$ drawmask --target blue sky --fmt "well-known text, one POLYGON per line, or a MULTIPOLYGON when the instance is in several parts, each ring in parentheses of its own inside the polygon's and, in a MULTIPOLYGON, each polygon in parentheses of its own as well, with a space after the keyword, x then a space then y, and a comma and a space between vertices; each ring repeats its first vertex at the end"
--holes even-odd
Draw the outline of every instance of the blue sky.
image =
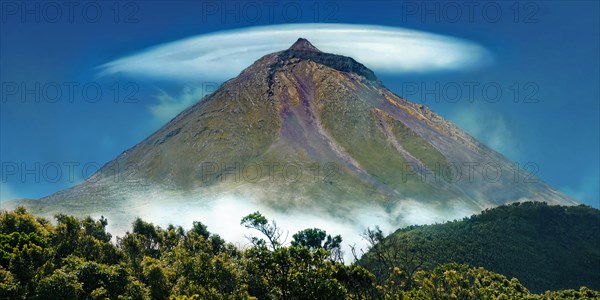
POLYGON ((495 2, 474 4, 467 2, 360 1, 282 2, 161 1, 129 2, 83 2, 73 7, 67 2, 24 2, 3 1, 0 13, 0 74, 2 103, 0 107, 1 201, 13 198, 38 198, 76 184, 100 166, 147 136, 183 109, 265 51, 289 44, 293 34, 278 35, 291 28, 314 42, 315 46, 353 56, 374 70, 388 88, 412 101, 425 104, 444 117, 453 121, 485 143, 519 164, 534 163, 541 179, 584 203, 599 207, 599 104, 600 100, 599 81, 600 26, 598 1, 495 2), (176 52, 184 41, 198 42, 195 50, 209 55, 207 60, 189 60, 196 52, 176 52), (361 42, 378 44, 376 53, 360 48, 361 42), (205 39, 238 34, 226 43, 205 39), (344 34, 340 31, 327 35, 326 29, 354 30, 344 34), (429 41, 423 47, 418 41, 429 41), (236 48, 236 54, 227 53, 236 48))

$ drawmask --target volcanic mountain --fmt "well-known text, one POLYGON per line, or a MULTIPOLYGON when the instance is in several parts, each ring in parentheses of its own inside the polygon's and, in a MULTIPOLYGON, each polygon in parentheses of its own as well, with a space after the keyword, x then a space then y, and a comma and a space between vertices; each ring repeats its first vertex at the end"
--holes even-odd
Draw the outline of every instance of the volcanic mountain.
POLYGON ((125 215, 151 210, 154 204, 173 205, 186 201, 186 209, 216 201, 224 195, 231 195, 284 211, 315 209, 338 216, 351 218, 355 209, 366 211, 377 208, 387 213, 397 226, 411 222, 410 214, 419 213, 407 207, 407 203, 430 208, 442 213, 452 211, 465 215, 504 203, 528 200, 567 205, 576 202, 537 179, 515 168, 512 163, 456 126, 425 107, 403 99, 384 87, 373 72, 352 58, 322 52, 305 39, 300 39, 288 49, 264 56, 213 92, 182 112, 152 135, 106 164, 93 176, 77 186, 27 204, 36 212, 105 215, 107 210, 125 215))

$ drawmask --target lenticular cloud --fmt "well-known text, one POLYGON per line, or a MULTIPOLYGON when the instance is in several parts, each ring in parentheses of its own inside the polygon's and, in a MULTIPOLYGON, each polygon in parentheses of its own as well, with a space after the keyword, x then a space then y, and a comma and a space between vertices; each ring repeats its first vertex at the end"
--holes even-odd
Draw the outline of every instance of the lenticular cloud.
POLYGON ((160 79, 175 80, 224 80, 235 76, 243 69, 265 54, 286 49, 300 37, 306 38, 323 51, 352 57, 378 73, 403 73, 448 71, 475 68, 486 64, 490 59, 490 54, 485 48, 472 42, 452 37, 394 27, 341 24, 294 24, 263 26, 205 34, 156 46, 132 55, 118 59, 100 66, 100 76, 115 74, 126 74, 160 79))

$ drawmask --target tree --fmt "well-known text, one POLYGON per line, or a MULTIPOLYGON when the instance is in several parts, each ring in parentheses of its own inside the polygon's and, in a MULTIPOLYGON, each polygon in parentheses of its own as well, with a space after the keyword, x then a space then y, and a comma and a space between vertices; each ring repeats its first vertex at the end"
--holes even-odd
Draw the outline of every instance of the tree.
POLYGON ((141 275, 141 263, 144 257, 147 256, 154 258, 159 258, 161 253, 161 245, 163 242, 163 234, 161 229, 157 225, 156 227, 151 223, 145 222, 139 218, 135 218, 137 219, 132 223, 133 229, 131 233, 127 232, 124 237, 117 239, 117 245, 124 253, 127 258, 129 264, 137 276, 141 275))
POLYGON ((380 278, 359 264, 345 265, 331 258, 331 249, 341 244, 341 236, 332 237, 318 228, 307 229, 296 233, 290 246, 284 246, 276 233, 283 231, 257 212, 242 220, 242 225, 268 233, 273 242, 257 244, 243 250, 213 234, 201 222, 195 222, 189 231, 171 225, 164 229, 141 220, 135 222, 131 231, 115 246, 108 239, 105 219, 79 218, 64 215, 58 216, 59 224, 53 227, 46 220, 35 217, 25 210, 0 213, 0 246, 2 261, 0 268, 0 299, 404 299, 600 299, 600 293, 583 287, 578 290, 566 290, 533 294, 518 281, 484 269, 456 263, 439 265, 431 269, 421 267, 421 251, 416 245, 429 243, 426 239, 408 238, 386 239, 379 228, 366 230, 365 237, 370 243, 370 250, 361 264, 381 260, 380 278), (117 255, 106 259, 113 249, 117 255))
POLYGON ((416 237, 392 236, 385 238, 380 228, 376 227, 375 229, 367 229, 363 235, 368 243, 369 251, 360 263, 372 270, 378 279, 380 284, 386 281, 391 281, 396 282, 394 286, 399 290, 406 291, 412 288, 413 283, 416 272, 422 269, 425 264, 435 257, 435 251, 424 246, 426 241, 421 237, 416 237))
MULTIPOLYGON (((285 238, 282 242, 281 238, 283 234, 283 230, 278 227, 275 221, 269 223, 268 219, 264 216, 258 211, 257 211, 242 218, 241 223, 245 228, 254 229, 262 233, 267 239, 272 250, 278 249, 285 241, 285 238)), ((264 240, 254 237, 249 238, 254 244, 259 246, 265 244, 264 240)))
POLYGON ((156 226, 156 227, 151 223, 145 222, 137 217, 133 223, 133 228, 132 235, 141 243, 143 254, 156 258, 160 256, 160 249, 162 242, 162 236, 160 227, 156 226))
POLYGON ((24 298, 25 291, 20 285, 18 280, 12 275, 12 273, 0 267, 0 299, 19 299, 24 298))
POLYGON ((142 300, 151 300, 149 289, 142 283, 138 279, 132 278, 127 286, 123 295, 120 295, 118 299, 142 300))
POLYGON ((9 264, 9 269, 20 282, 28 283, 32 281, 38 269, 42 267, 51 257, 50 249, 44 248, 34 244, 30 243, 23 245, 22 249, 15 248, 9 264))
POLYGON ((37 287, 36 294, 39 299, 58 300, 75 300, 79 298, 80 293, 82 293, 82 284, 78 282, 77 277, 71 273, 67 273, 60 269, 54 271, 51 276, 43 278, 39 283, 37 287))
POLYGON ((56 229, 53 233, 52 238, 53 245, 56 250, 56 259, 59 260, 68 256, 74 253, 77 248, 77 244, 79 239, 79 234, 81 229, 81 225, 78 219, 74 217, 62 214, 56 215, 57 225, 56 229))
POLYGON ((292 236, 293 239, 291 243, 294 246, 298 246, 298 245, 307 247, 313 250, 319 248, 323 248, 322 242, 323 243, 327 235, 325 231, 317 228, 306 229, 302 230, 292 236))
POLYGON ((169 268, 166 267, 163 262, 157 259, 146 256, 142 262, 143 281, 149 288, 152 299, 169 299, 169 297, 172 287, 170 280, 170 278, 174 276, 169 268))
POLYGON ((481 268, 472 268, 467 265, 462 265, 454 263, 440 265, 430 272, 423 271, 419 272, 416 277, 416 282, 417 288, 409 290, 404 293, 408 299, 420 299, 424 298, 431 299, 526 299, 539 298, 530 293, 517 279, 508 279, 502 275, 491 272, 481 268))
POLYGON ((332 260, 343 262, 343 253, 341 249, 341 245, 342 239, 340 235, 333 236, 327 235, 326 231, 316 228, 303 229, 305 230, 300 231, 292 236, 293 239, 291 243, 294 246, 303 246, 307 247, 313 251, 320 248, 329 251, 331 255, 330 256, 332 260))

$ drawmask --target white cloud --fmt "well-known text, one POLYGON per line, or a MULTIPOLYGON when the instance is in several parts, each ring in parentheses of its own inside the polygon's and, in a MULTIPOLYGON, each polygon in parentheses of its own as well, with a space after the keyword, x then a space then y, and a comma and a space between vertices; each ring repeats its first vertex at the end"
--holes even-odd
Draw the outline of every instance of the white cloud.
POLYGON ((479 66, 488 62, 491 56, 485 48, 472 42, 452 37, 395 27, 342 24, 318 24, 312 23, 262 26, 200 35, 146 49, 136 54, 118 59, 100 66, 100 75, 123 73, 143 77, 173 80, 196 80, 200 78, 214 80, 224 80, 234 77, 243 69, 265 54, 286 49, 300 37, 306 38, 322 51, 350 56, 377 72, 399 73, 408 72, 428 72, 465 69, 479 66))
POLYGON ((183 110, 200 100, 208 92, 203 88, 194 88, 186 87, 180 92, 179 96, 172 96, 161 90, 157 96, 158 103, 149 107, 150 112, 161 125, 170 120, 183 110))
POLYGON ((450 114, 450 119, 460 127, 489 147, 513 160, 518 160, 520 152, 520 147, 513 129, 501 114, 497 112, 493 112, 483 109, 470 106, 456 111, 450 114))
POLYGON ((399 228, 409 225, 427 224, 462 218, 476 212, 463 206, 459 203, 449 200, 446 204, 455 204, 442 207, 432 204, 426 204, 410 199, 400 201, 387 209, 376 203, 356 203, 348 206, 348 210, 343 217, 323 208, 319 204, 313 205, 307 204, 301 208, 285 211, 275 209, 257 198, 264 198, 263 191, 245 188, 243 192, 214 193, 200 189, 187 193, 150 188, 142 191, 128 191, 126 197, 120 202, 121 208, 110 207, 98 208, 92 216, 97 218, 101 215, 107 217, 109 222, 108 229, 114 236, 121 236, 131 228, 131 223, 135 217, 140 217, 144 220, 164 228, 169 224, 179 225, 187 229, 191 228, 193 221, 199 221, 208 226, 208 230, 243 248, 249 244, 248 235, 260 236, 260 233, 247 229, 240 225, 241 218, 257 210, 271 220, 275 220, 279 226, 287 232, 287 243, 291 241, 293 234, 303 229, 316 227, 325 230, 330 234, 341 234, 343 241, 346 262, 352 259, 349 245, 356 245, 357 249, 366 249, 367 245, 361 235, 367 227, 380 226, 386 235, 399 228))

